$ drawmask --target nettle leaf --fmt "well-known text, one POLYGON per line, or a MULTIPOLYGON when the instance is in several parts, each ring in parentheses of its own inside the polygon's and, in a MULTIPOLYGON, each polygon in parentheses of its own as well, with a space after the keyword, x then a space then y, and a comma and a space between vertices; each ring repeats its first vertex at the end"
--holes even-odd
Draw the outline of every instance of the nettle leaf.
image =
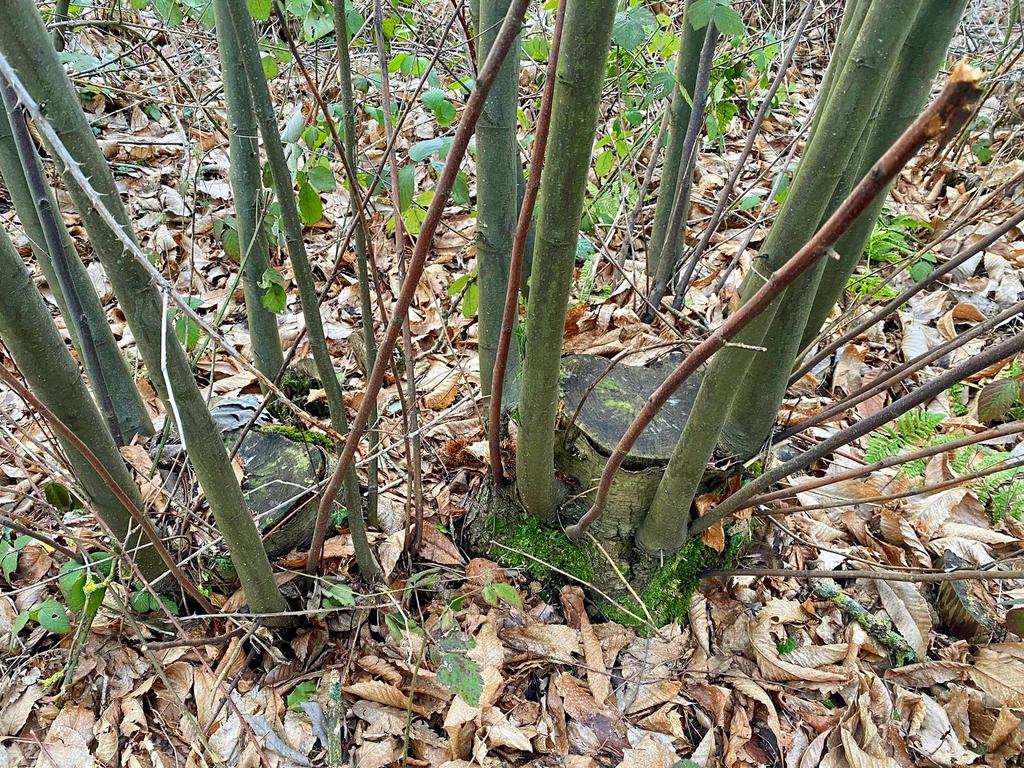
POLYGON ((483 685, 480 669, 474 661, 462 653, 454 652, 445 654, 441 659, 436 674, 436 681, 461 698, 472 707, 478 707, 483 685))
POLYGON ((298 205, 301 219, 303 224, 307 226, 312 226, 320 222, 323 217, 323 204, 316 189, 304 177, 299 184, 298 205))
POLYGON ((51 599, 44 602, 35 612, 37 621, 44 629, 55 634, 68 634, 71 630, 71 623, 64 607, 57 599, 51 599))
POLYGON ((263 274, 258 285, 264 292, 261 297, 261 304, 269 311, 277 315, 283 312, 287 304, 287 294, 285 288, 285 283, 283 275, 273 268, 268 268, 263 274))
POLYGON ((252 17, 259 21, 267 21, 270 17, 272 6, 272 0, 246 0, 246 4, 252 17))
POLYGON ((435 137, 435 138, 414 143, 409 150, 409 158, 415 162, 419 162, 424 160, 437 153, 441 159, 445 158, 451 146, 452 141, 452 137, 435 137))
POLYGON ((612 39, 615 44, 627 51, 631 51, 643 44, 658 27, 658 23, 654 14, 644 6, 638 5, 617 13, 613 24, 612 39))
POLYGON ((1007 415, 1017 401, 1021 393, 1021 384, 1016 379, 1008 378, 994 381, 983 387, 978 396, 978 412, 979 420, 986 424, 999 421, 1007 415))

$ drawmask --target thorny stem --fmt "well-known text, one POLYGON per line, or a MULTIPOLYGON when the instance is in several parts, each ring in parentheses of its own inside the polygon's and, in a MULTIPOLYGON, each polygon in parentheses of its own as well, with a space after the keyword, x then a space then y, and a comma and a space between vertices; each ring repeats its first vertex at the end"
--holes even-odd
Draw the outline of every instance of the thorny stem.
POLYGON ((502 398, 510 348, 516 317, 526 245, 534 208, 539 191, 549 132, 555 83, 565 12, 566 0, 559 0, 552 39, 530 164, 530 172, 514 235, 507 288, 491 384, 488 423, 488 438, 490 465, 495 482, 501 486, 505 481, 500 444, 502 398))
POLYGON ((953 71, 944 90, 878 161, 810 241, 768 278, 764 285, 719 328, 693 350, 648 399, 617 445, 603 470, 594 504, 578 523, 567 528, 567 533, 574 538, 580 536, 603 512, 614 476, 638 438, 670 396, 705 362, 761 313, 807 269, 825 254, 857 217, 900 171, 925 143, 948 134, 955 129, 981 91, 979 87, 983 72, 962 61, 953 71))
POLYGON ((454 136, 447 160, 438 182, 398 296, 391 319, 379 348, 379 354, 367 382, 363 399, 345 440, 342 454, 321 498, 309 557, 319 560, 333 503, 345 474, 353 462, 361 437, 365 431, 372 406, 383 383, 386 366, 401 330, 402 319, 408 311, 425 265, 428 249, 438 226, 484 102, 504 58, 517 37, 529 0, 514 0, 484 65, 481 69, 454 136))

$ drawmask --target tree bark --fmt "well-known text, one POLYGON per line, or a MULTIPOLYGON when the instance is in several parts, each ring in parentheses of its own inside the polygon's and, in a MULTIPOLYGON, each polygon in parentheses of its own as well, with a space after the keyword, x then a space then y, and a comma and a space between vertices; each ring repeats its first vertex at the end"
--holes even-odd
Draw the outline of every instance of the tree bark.
POLYGON ((132 226, 112 175, 81 108, 78 95, 61 66, 33 1, 14 0, 4 5, 8 22, 0 26, 0 50, 35 101, 46 105, 46 114, 61 142, 101 199, 94 199, 79 186, 66 168, 62 168, 63 177, 131 328, 154 385, 169 414, 176 411, 182 417, 179 426, 200 483, 226 543, 252 611, 275 614, 287 608, 283 597, 273 580, 272 570, 257 530, 205 402, 196 385, 189 362, 164 314, 164 303, 146 271, 96 208, 102 204, 116 221, 124 234, 133 238, 132 226))
MULTIPOLYGON (((218 9, 218 17, 231 23, 245 71, 260 133, 262 137, 281 214, 287 250, 297 286, 310 349, 327 399, 332 428, 341 435, 348 433, 348 420, 341 386, 327 347, 315 284, 303 241, 303 229, 297 206, 293 180, 285 158, 275 111, 260 59, 253 21, 245 4, 226 0, 214 0, 214 7, 218 9)), ((372 580, 378 571, 365 540, 365 522, 357 476, 353 465, 344 477, 345 501, 354 543, 360 551, 360 566, 366 578, 372 580)))
POLYGON ((21 223, 28 237, 41 269, 52 291, 72 341, 90 381, 103 382, 109 393, 118 434, 127 442, 135 435, 148 436, 154 433, 153 424, 122 356, 94 287, 60 215, 55 196, 48 186, 38 201, 29 186, 12 129, 11 119, 19 119, 15 112, 8 111, 7 117, 0 119, 0 170, 21 223), (78 316, 70 312, 56 272, 37 207, 43 205, 53 214, 51 224, 67 263, 70 280, 76 290, 80 305, 78 316), (95 359, 83 347, 79 326, 87 326, 86 333, 91 336, 95 359))
POLYGON ((517 483, 520 498, 531 513, 545 518, 553 512, 560 494, 554 472, 554 436, 563 330, 575 262, 580 220, 595 135, 601 91, 616 5, 615 0, 568 0, 561 49, 558 63, 546 167, 542 176, 531 287, 527 310, 526 354, 523 369, 520 403, 520 426, 517 450, 517 483))
MULTIPOLYGON (((690 120, 691 108, 703 42, 706 32, 705 28, 695 29, 684 11, 679 39, 680 45, 676 58, 674 74, 676 84, 670 103, 668 136, 664 144, 665 150, 653 224, 646 251, 647 273, 652 279, 657 273, 676 192, 679 182, 683 160, 683 149, 690 120)), ((671 260, 676 263, 682 251, 682 245, 678 244, 671 260)), ((694 4, 695 0, 687 0, 686 11, 694 4)))
MULTIPOLYGON (((966 0, 924 0, 913 27, 904 45, 896 70, 891 74, 869 124, 864 152, 856 174, 846 185, 850 187, 913 120, 920 112, 928 98, 933 80, 943 61, 950 42, 965 8, 966 0)), ((845 289, 846 284, 859 262, 886 198, 882 195, 835 245, 840 258, 827 264, 817 288, 800 345, 803 350, 813 341, 845 289)))
POLYGON ((265 212, 262 203, 262 177, 255 114, 241 55, 229 21, 223 18, 223 6, 215 5, 216 27, 227 111, 230 142, 230 178, 235 205, 240 249, 240 265, 250 337, 256 367, 270 379, 275 379, 284 363, 276 316, 261 303, 264 291, 259 284, 269 265, 269 248, 264 224, 265 212))
MULTIPOLYGON (((4 285, 5 297, 0 303, 0 336, 35 395, 91 449, 125 493, 142 509, 143 505, 137 488, 81 376, 78 366, 70 356, 27 270, 5 232, 0 227, 0 285, 4 285)), ((150 581, 157 579, 166 570, 155 550, 133 524, 131 513, 121 504, 84 457, 70 443, 57 437, 92 507, 118 539, 118 545, 138 566, 143 576, 150 581)))
MULTIPOLYGON (((516 135, 519 75, 519 46, 517 40, 502 64, 476 127, 477 181, 476 189, 477 217, 475 242, 477 254, 479 297, 478 329, 481 392, 485 399, 491 395, 491 387, 509 275, 512 246, 518 211, 517 181, 522 171, 516 135)), ((477 50, 478 66, 482 66, 510 5, 510 0, 479 0, 479 27, 481 31, 477 50)), ((507 384, 513 383, 519 366, 518 349, 513 345, 509 352, 507 384)))

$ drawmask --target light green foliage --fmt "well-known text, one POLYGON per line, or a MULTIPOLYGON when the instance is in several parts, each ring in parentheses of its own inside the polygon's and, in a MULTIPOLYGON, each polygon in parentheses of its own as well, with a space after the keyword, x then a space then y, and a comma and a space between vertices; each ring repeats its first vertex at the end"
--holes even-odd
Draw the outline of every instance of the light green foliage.
POLYGON ((508 605, 515 607, 521 610, 523 606, 521 597, 516 589, 509 584, 497 582, 486 584, 482 590, 482 596, 489 605, 496 606, 503 602, 508 605))
POLYGON ((333 441, 324 433, 303 429, 289 425, 266 425, 257 429, 263 433, 280 434, 295 442, 305 444, 316 445, 329 451, 334 449, 333 441))
POLYGON ((308 701, 312 700, 316 692, 317 686, 315 681, 307 680, 299 683, 287 694, 286 703, 289 710, 296 711, 301 711, 301 704, 308 701))
POLYGON ((31 543, 31 539, 24 535, 15 537, 10 529, 4 528, 0 533, 0 574, 9 584, 12 575, 17 570, 20 552, 31 543))
POLYGON ((795 637, 788 637, 784 640, 780 641, 776 643, 777 652, 781 655, 791 653, 797 648, 799 643, 795 637))
MULTIPOLYGON (((924 447, 933 444, 936 429, 945 418, 942 414, 916 409, 899 416, 893 424, 884 426, 869 435, 867 443, 865 459, 868 463, 874 463, 887 458, 895 456, 906 450, 924 447)), ((911 477, 922 475, 926 468, 927 459, 919 459, 902 465, 901 473, 911 477)))

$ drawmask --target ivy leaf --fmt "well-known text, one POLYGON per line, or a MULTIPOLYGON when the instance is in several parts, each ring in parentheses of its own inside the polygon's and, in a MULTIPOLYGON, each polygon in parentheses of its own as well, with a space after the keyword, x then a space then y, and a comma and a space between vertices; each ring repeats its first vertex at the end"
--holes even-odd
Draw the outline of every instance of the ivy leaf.
POLYGON ((264 292, 261 297, 261 304, 269 311, 275 314, 280 314, 286 308, 287 298, 284 279, 280 272, 272 268, 268 268, 263 274, 258 285, 264 292))
POLYGON ((637 5, 617 13, 613 24, 612 39, 615 44, 627 51, 631 51, 643 44, 658 26, 657 20, 654 14, 643 5, 637 5))
POLYGON ((985 386, 978 395, 978 419, 987 425, 999 421, 1005 417, 1017 401, 1021 393, 1021 383, 1011 377, 994 381, 985 386))
POLYGON ((246 0, 246 4, 252 17, 259 21, 267 21, 270 17, 272 6, 272 0, 246 0))
POLYGON ((36 620, 44 629, 55 634, 68 634, 71 630, 71 624, 64 606, 57 599, 51 599, 44 602, 36 611, 36 620))
POLYGON ((307 226, 311 226, 320 222, 323 216, 323 205, 318 193, 315 188, 311 185, 307 179, 302 179, 299 186, 298 203, 299 210, 302 223, 307 226))
POLYGON ((483 685, 482 677, 479 668, 475 662, 462 653, 446 653, 442 657, 436 673, 436 681, 461 698, 472 707, 478 707, 483 685))

